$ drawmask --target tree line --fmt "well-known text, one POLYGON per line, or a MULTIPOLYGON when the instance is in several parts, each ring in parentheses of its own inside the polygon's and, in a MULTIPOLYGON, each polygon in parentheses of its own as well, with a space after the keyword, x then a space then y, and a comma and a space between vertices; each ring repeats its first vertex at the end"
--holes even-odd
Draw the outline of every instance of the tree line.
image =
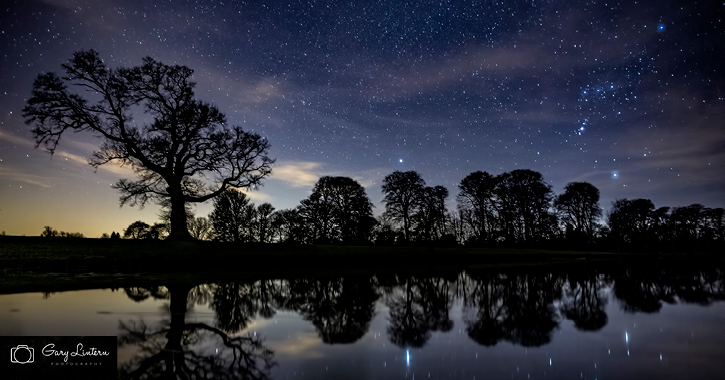
POLYGON ((190 233, 197 239, 236 242, 316 244, 439 245, 461 245, 483 247, 527 247, 567 249, 608 249, 618 251, 685 252, 714 251, 723 247, 724 217, 722 208, 711 209, 698 204, 682 207, 663 207, 656 209, 648 199, 617 199, 605 214, 599 204, 600 194, 596 187, 586 182, 567 183, 562 194, 555 194, 540 173, 524 168, 496 175, 478 171, 467 175, 458 185, 455 210, 448 210, 449 190, 442 186, 428 186, 420 174, 414 171, 395 171, 384 178, 382 185, 384 212, 378 217, 373 216, 373 205, 362 186, 351 177, 321 177, 313 188, 310 196, 291 209, 276 210, 269 202, 256 205, 243 193, 229 188, 214 200, 214 208, 208 217, 195 217, 190 211, 187 216, 190 233))

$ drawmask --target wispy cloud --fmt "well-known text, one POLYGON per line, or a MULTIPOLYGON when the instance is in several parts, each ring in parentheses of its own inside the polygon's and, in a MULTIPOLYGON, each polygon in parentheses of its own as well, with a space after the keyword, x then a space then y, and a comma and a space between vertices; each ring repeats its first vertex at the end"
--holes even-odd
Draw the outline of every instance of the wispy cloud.
POLYGON ((0 140, 2 140, 15 145, 27 148, 34 148, 35 144, 32 140, 18 136, 13 134, 0 131, 0 140))
POLYGON ((311 162, 297 162, 293 161, 274 166, 271 178, 283 181, 293 187, 299 188, 312 187, 317 181, 321 177, 322 167, 321 163, 311 162))
POLYGON ((257 204, 266 203, 273 203, 273 198, 269 195, 259 190, 240 190, 240 192, 244 193, 250 200, 257 204))
POLYGON ((42 187, 47 188, 53 187, 50 179, 49 178, 32 174, 26 173, 0 166, 0 178, 7 180, 21 182, 42 187))

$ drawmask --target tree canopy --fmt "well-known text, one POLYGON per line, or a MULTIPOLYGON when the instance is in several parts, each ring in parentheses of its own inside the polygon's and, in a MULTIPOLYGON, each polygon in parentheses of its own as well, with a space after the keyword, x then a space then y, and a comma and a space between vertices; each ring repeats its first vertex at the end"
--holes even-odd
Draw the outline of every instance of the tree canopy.
POLYGON ((312 193, 307 199, 302 200, 297 209, 301 220, 308 228, 307 235, 310 235, 312 241, 327 242, 341 242, 348 243, 363 242, 368 240, 375 222, 371 212, 373 206, 364 189, 357 181, 348 177, 339 177, 325 176, 320 178, 313 188, 312 193))
POLYGON ((268 155, 270 143, 258 134, 245 131, 240 127, 227 125, 226 117, 216 106, 194 99, 193 70, 185 66, 164 64, 149 57, 145 58, 140 66, 111 69, 107 67, 96 51, 78 51, 63 67, 65 75, 59 76, 53 72, 39 74, 34 82, 32 94, 23 111, 26 123, 35 125, 32 130, 37 146, 43 144, 50 153, 54 153, 62 135, 68 130, 91 132, 102 140, 100 147, 89 160, 89 164, 96 167, 112 162, 131 166, 137 175, 137 180, 121 179, 113 186, 121 192, 121 205, 143 206, 150 201, 156 203, 169 202, 171 210, 171 227, 170 238, 178 240, 191 239, 187 226, 185 207, 187 203, 202 202, 216 197, 228 188, 254 188, 270 174, 273 161, 268 155))
POLYGON ((406 241, 411 241, 411 219, 417 210, 420 198, 426 183, 422 178, 419 173, 412 171, 403 172, 395 171, 384 178, 382 188, 382 190, 385 195, 383 200, 386 208, 385 214, 394 220, 402 223, 404 237, 406 241))

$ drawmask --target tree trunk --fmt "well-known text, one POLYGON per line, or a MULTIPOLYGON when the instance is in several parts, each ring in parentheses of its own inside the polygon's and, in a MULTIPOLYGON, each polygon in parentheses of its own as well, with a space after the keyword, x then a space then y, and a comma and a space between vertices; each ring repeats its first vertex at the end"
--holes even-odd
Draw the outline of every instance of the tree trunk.
POLYGON ((187 303, 188 297, 191 287, 184 285, 181 286, 172 286, 169 290, 170 296, 169 307, 171 316, 171 320, 168 333, 166 334, 167 342, 164 348, 164 360, 166 364, 166 371, 170 378, 176 378, 176 374, 184 374, 184 352, 182 344, 182 340, 185 327, 185 319, 187 308, 187 303))
POLYGON ((166 240, 179 241, 185 241, 194 240, 188 230, 185 205, 181 191, 177 192, 179 194, 171 193, 171 203, 170 226, 169 236, 166 240))

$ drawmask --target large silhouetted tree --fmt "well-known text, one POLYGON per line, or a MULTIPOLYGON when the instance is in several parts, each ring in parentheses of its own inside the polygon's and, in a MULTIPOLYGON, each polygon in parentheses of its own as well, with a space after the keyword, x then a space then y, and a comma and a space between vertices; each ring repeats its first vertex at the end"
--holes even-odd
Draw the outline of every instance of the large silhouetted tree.
POLYGON ((449 194, 447 189, 442 186, 436 186, 434 187, 424 187, 420 194, 417 211, 413 218, 416 222, 416 232, 418 239, 425 241, 437 240, 441 238, 445 231, 446 213, 445 201, 449 194))
POLYGON ((347 243, 368 241, 370 237, 375 221, 372 215, 372 203, 367 196, 364 188, 356 181, 348 177, 338 177, 324 176, 317 181, 310 196, 301 202, 297 209, 301 218, 310 230, 313 242, 333 242, 337 241, 347 243))
POLYGON ((540 173, 526 169, 518 169, 511 172, 503 173, 497 177, 498 181, 494 192, 497 197, 497 209, 503 234, 508 241, 529 242, 542 236, 544 231, 550 223, 550 215, 548 211, 551 205, 552 195, 551 186, 545 183, 540 173))
POLYGON ((458 205, 463 214, 467 216, 466 220, 473 230, 475 239, 480 242, 485 242, 489 240, 491 232, 495 223, 495 205, 496 199, 494 191, 497 183, 497 178, 486 172, 477 171, 466 176, 459 185, 459 193, 457 197, 458 205))
POLYGON ((268 157, 269 142, 258 134, 245 131, 239 126, 228 126, 224 115, 214 106, 195 99, 193 89, 195 84, 191 79, 193 70, 185 66, 167 65, 148 57, 144 58, 141 66, 112 69, 107 67, 96 51, 78 51, 69 62, 62 65, 65 74, 61 76, 51 72, 38 75, 34 83, 32 94, 23 111, 26 123, 35 125, 32 131, 38 146, 43 143, 48 151, 54 152, 65 131, 87 131, 102 139, 101 147, 91 157, 88 164, 97 167, 113 161, 133 168, 138 180, 121 179, 113 186, 121 192, 121 204, 144 206, 149 201, 156 203, 168 201, 171 209, 170 238, 177 240, 191 239, 187 226, 185 204, 192 202, 203 202, 219 195, 229 187, 248 188, 257 186, 271 171, 272 159, 268 157))
POLYGON ((598 219, 601 215, 601 209, 599 206, 599 190, 594 186, 586 182, 571 182, 566 185, 564 193, 557 196, 554 200, 554 206, 557 210, 563 222, 572 228, 575 234, 590 240, 594 237, 595 229, 598 219))
POLYGON ((411 219, 417 210, 421 194, 425 186, 425 183, 420 174, 414 171, 409 171, 405 172, 395 171, 384 178, 382 188, 382 190, 385 195, 383 201, 385 204, 386 209, 385 213, 395 221, 402 223, 405 241, 410 241, 411 219))

